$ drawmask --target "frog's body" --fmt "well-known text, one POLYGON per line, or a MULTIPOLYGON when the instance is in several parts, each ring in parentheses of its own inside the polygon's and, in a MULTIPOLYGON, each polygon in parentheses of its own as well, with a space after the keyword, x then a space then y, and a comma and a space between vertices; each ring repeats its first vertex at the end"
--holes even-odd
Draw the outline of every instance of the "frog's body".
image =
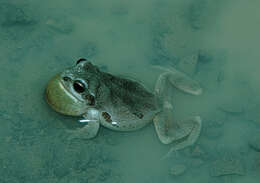
POLYGON ((120 131, 133 131, 141 128, 153 121, 155 126, 156 131, 161 142, 167 144, 174 141, 177 142, 174 149, 180 149, 189 145, 193 144, 199 135, 201 127, 201 121, 199 117, 194 117, 182 122, 177 122, 173 120, 172 114, 173 108, 169 101, 167 92, 169 88, 168 85, 171 84, 180 89, 186 92, 197 95, 201 93, 202 91, 198 83, 192 80, 185 75, 175 70, 170 70, 160 76, 155 87, 155 92, 150 92, 141 84, 135 81, 112 75, 112 74, 100 71, 95 65, 84 59, 79 59, 76 65, 55 76, 49 83, 46 92, 47 101, 56 111, 66 115, 79 116, 83 116, 85 121, 89 123, 86 126, 74 133, 82 135, 88 138, 96 136, 100 124, 110 129, 120 131))

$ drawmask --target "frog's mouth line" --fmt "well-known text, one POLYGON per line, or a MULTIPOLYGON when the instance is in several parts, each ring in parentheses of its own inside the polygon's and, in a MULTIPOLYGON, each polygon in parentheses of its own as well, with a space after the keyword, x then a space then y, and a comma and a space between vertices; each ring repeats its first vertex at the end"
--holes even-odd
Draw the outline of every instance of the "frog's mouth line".
MULTIPOLYGON (((66 92, 64 93, 75 101, 73 102, 77 102, 77 97, 71 93, 65 85, 64 85, 62 80, 61 79, 57 79, 57 84, 59 85, 55 88, 59 88, 59 90, 60 90, 64 92, 66 92)), ((53 105, 51 106, 56 105, 51 101, 53 100, 50 100, 48 96, 50 96, 50 93, 47 86, 46 91, 46 97, 48 104, 53 105)))

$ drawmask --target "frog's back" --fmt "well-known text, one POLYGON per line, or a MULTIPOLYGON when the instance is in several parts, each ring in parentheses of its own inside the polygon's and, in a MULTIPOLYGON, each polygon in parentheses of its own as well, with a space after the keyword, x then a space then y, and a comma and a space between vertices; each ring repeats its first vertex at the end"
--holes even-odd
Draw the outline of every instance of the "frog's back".
POLYGON ((112 75, 108 73, 104 73, 102 81, 103 80, 105 84, 108 89, 109 93, 108 97, 106 101, 106 105, 102 105, 102 110, 106 117, 101 121, 104 126, 111 128, 115 130, 126 131, 135 130, 144 126, 151 121, 154 116, 158 111, 156 104, 156 99, 154 94, 146 89, 143 85, 136 81, 129 79, 112 75), (111 126, 110 122, 115 121, 118 124, 115 126, 111 126), (109 119, 106 119, 107 115, 109 115, 109 119))

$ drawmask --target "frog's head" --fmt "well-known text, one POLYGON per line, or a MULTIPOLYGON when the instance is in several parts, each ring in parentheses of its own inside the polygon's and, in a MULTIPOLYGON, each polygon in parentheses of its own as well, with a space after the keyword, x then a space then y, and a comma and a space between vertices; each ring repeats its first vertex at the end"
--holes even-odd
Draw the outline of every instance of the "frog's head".
POLYGON ((85 113, 88 107, 92 107, 95 106, 95 102, 96 90, 98 86, 98 73, 100 72, 97 67, 93 65, 87 60, 82 58, 77 61, 75 66, 71 67, 60 73, 55 76, 50 80, 46 89, 46 99, 48 104, 56 111, 63 114, 68 115, 75 116, 79 116, 85 113))

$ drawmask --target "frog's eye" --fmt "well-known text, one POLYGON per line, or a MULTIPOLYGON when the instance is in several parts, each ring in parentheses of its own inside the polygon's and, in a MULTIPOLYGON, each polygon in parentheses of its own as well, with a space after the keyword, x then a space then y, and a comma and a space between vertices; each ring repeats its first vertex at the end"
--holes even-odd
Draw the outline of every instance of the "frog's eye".
POLYGON ((85 90, 85 84, 78 80, 76 80, 75 82, 74 80, 73 86, 74 90, 78 93, 83 93, 85 90))
POLYGON ((76 64, 77 66, 80 62, 87 61, 87 59, 83 58, 79 58, 81 59, 77 60, 76 64))

